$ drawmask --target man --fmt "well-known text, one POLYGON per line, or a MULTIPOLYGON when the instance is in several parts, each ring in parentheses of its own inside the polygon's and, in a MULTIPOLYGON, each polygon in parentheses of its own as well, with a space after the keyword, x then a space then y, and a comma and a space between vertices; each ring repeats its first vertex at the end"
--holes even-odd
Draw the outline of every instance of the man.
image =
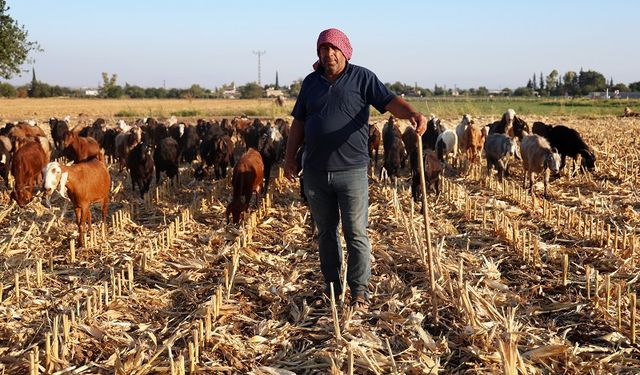
POLYGON ((426 118, 414 110, 406 101, 389 91, 378 79, 375 74, 365 68, 348 63, 352 55, 352 49, 349 39, 342 31, 332 28, 321 32, 317 41, 317 54, 319 59, 314 65, 314 71, 305 78, 292 113, 293 118, 285 158, 285 175, 291 180, 296 172, 295 153, 304 141, 305 146, 304 167, 304 188, 317 229, 320 263, 325 282, 325 294, 330 295, 329 285, 333 282, 335 295, 340 295, 343 287, 340 281, 342 255, 338 233, 338 223, 341 218, 348 253, 347 270, 347 281, 350 287, 351 303, 355 310, 367 311, 369 302, 369 291, 368 287, 371 270, 370 260, 371 248, 366 230, 368 225, 368 134, 369 106, 373 105, 381 113, 388 111, 398 118, 409 120, 420 135, 426 130, 426 118))

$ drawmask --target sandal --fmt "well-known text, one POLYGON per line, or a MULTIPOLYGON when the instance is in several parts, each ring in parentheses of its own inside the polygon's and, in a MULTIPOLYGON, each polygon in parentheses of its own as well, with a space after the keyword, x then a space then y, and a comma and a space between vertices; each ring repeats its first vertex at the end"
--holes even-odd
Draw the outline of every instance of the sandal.
POLYGON ((364 313, 368 312, 369 308, 369 302, 364 295, 358 294, 351 301, 351 308, 352 306, 354 312, 359 312, 364 313))

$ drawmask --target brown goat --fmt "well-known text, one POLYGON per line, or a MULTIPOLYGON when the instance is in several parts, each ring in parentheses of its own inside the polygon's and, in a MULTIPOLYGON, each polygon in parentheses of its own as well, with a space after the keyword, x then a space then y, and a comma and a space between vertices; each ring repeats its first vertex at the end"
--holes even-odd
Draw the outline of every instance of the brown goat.
POLYGON ((45 134, 43 130, 37 126, 33 125, 23 122, 19 122, 10 130, 8 135, 10 138, 15 137, 19 138, 45 136, 45 134))
POLYGON ((32 141, 24 145, 14 153, 11 163, 11 170, 15 180, 14 186, 14 190, 11 194, 11 198, 15 200, 20 207, 23 207, 33 199, 33 189, 36 184, 40 184, 42 180, 42 171, 48 161, 46 154, 39 142, 32 141))
POLYGON ((63 135, 63 146, 64 148, 63 155, 76 163, 89 160, 89 159, 96 158, 101 161, 104 161, 104 156, 97 141, 90 137, 79 137, 74 131, 69 131, 63 135))
POLYGON ((640 113, 635 111, 628 107, 625 107, 624 113, 624 117, 640 117, 640 113))
POLYGON ((480 126, 475 126, 473 119, 465 128, 459 143, 459 149, 462 154, 465 155, 467 160, 471 163, 475 163, 480 157, 485 138, 485 134, 480 126))
POLYGON ((260 202, 260 190, 264 177, 264 166, 260 152, 250 147, 242 156, 234 167, 232 179, 233 193, 232 200, 227 207, 226 212, 226 219, 228 224, 230 213, 233 218, 233 223, 236 224, 240 221, 243 213, 248 210, 251 198, 254 192, 256 193, 256 202, 260 202))
POLYGON ((90 232, 92 222, 91 213, 89 207, 91 203, 101 202, 102 220, 106 225, 106 220, 111 182, 109 173, 103 161, 93 159, 86 162, 66 166, 55 162, 49 163, 44 171, 44 185, 47 205, 49 206, 50 198, 53 192, 57 187, 62 196, 70 199, 74 206, 74 210, 79 232, 79 240, 80 246, 84 246, 84 224, 88 221, 87 228, 90 232))

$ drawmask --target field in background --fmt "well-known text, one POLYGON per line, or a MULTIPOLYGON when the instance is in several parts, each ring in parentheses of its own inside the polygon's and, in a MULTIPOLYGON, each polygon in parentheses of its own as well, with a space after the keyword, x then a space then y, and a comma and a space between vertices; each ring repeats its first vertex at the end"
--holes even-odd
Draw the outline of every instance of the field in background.
MULTIPOLYGON (((95 117, 116 118, 150 117, 163 118, 173 115, 180 117, 218 117, 245 114, 249 116, 270 117, 281 117, 289 115, 294 103, 293 99, 286 100, 284 107, 279 107, 270 99, 238 100, 220 99, 216 100, 158 99, 87 99, 54 98, 50 99, 0 99, 0 120, 13 121, 34 118, 42 121, 52 116, 63 117, 70 114, 73 118, 85 113, 95 117)), ((513 108, 520 115, 555 116, 574 116, 580 118, 596 118, 606 116, 621 116, 627 106, 638 110, 640 100, 597 100, 577 99, 573 100, 547 99, 483 98, 446 98, 442 99, 428 98, 419 100, 409 99, 417 110, 426 114, 432 113, 444 118, 457 118, 466 112, 476 116, 499 116, 508 108, 513 108)), ((376 118, 380 114, 373 109, 372 116, 376 118)))
POLYGON ((606 116, 623 116, 625 107, 637 108, 640 104, 638 100, 611 100, 607 101, 601 100, 579 99, 570 100, 566 99, 528 99, 506 98, 449 98, 439 99, 429 98, 425 100, 410 100, 416 109, 426 114, 434 113, 440 117, 458 117, 466 113, 476 116, 500 116, 507 108, 512 108, 519 114, 525 116, 529 115, 544 116, 569 116, 581 118, 596 118, 606 116))

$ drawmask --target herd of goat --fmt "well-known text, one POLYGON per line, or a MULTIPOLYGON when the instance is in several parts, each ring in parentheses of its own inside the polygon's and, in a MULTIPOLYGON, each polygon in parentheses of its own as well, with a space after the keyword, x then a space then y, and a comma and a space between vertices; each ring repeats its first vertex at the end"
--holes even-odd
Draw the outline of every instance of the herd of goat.
MULTIPOLYGON (((529 189, 533 190, 534 174, 544 174, 544 196, 548 193, 549 172, 557 175, 566 163, 566 158, 581 159, 580 170, 594 171, 595 165, 595 154, 576 130, 563 125, 550 125, 540 122, 534 122, 532 128, 521 118, 517 116, 513 109, 508 109, 499 121, 484 126, 475 124, 470 115, 465 114, 455 129, 446 129, 435 115, 430 115, 425 132, 422 137, 426 184, 438 194, 439 179, 449 154, 455 158, 459 154, 462 161, 467 165, 478 162, 483 153, 486 160, 488 175, 494 167, 500 180, 509 175, 509 164, 514 159, 521 159, 524 172, 523 186, 529 181, 529 189)), ((411 189, 414 200, 418 201, 420 178, 418 171, 418 151, 416 131, 409 125, 402 134, 397 121, 392 115, 384 126, 381 135, 376 126, 371 125, 369 133, 369 151, 372 168, 377 165, 378 153, 377 149, 382 140, 384 151, 383 169, 390 176, 399 177, 401 169, 408 159, 411 172, 411 189)))
MULTIPOLYGON (((121 119, 115 126, 108 127, 104 119, 97 119, 92 125, 69 127, 69 119, 50 118, 50 136, 34 124, 23 122, 6 124, 0 131, 0 174, 9 188, 9 172, 13 178, 13 189, 10 196, 22 208, 31 201, 35 190, 42 190, 47 203, 55 190, 72 201, 82 244, 85 223, 91 226, 90 204, 100 202, 102 210, 102 219, 106 220, 111 182, 105 159, 117 160, 118 171, 129 170, 133 191, 137 190, 142 198, 148 191, 155 172, 156 185, 164 172, 169 179, 179 182, 179 163, 191 163, 199 157, 201 162, 196 164, 193 174, 196 179, 202 179, 209 175, 215 179, 225 179, 228 167, 233 166, 233 195, 226 212, 227 221, 240 222, 254 193, 258 198, 268 190, 272 166, 283 159, 290 125, 282 118, 271 123, 243 116, 217 121, 198 120, 196 125, 189 125, 173 117, 165 124, 151 118, 141 119, 130 125, 121 119)), ((566 156, 576 159, 581 155, 581 169, 593 170, 596 156, 578 132, 563 125, 549 125, 536 121, 531 128, 510 108, 500 120, 485 126, 475 124, 470 115, 464 115, 455 129, 446 129, 435 115, 431 115, 421 139, 424 146, 425 179, 429 187, 439 195, 439 181, 449 154, 458 157, 466 165, 479 162, 483 154, 490 174, 495 167, 499 179, 509 175, 509 166, 513 158, 521 159, 525 176, 523 184, 529 183, 529 189, 533 189, 534 174, 544 174, 544 194, 547 195, 548 171, 557 174, 564 167, 566 156)), ((392 115, 381 130, 370 124, 369 149, 372 170, 377 167, 378 152, 381 142, 384 152, 383 168, 389 177, 399 177, 408 159, 411 172, 411 189, 414 200, 419 200, 418 135, 411 125, 401 132, 398 121, 392 115)))

